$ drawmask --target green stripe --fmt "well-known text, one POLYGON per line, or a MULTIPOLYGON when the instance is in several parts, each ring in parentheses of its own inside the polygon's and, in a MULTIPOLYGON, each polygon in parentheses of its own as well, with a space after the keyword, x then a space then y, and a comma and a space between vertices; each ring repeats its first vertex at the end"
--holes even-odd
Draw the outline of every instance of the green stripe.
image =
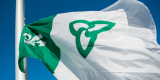
POLYGON ((19 47, 19 59, 18 61, 20 70, 23 72, 25 72, 23 64, 23 58, 27 57, 31 57, 36 58, 42 61, 50 71, 52 73, 54 73, 54 71, 56 68, 59 62, 60 58, 60 51, 59 47, 57 47, 53 41, 50 36, 50 33, 52 29, 52 25, 53 19, 56 15, 55 15, 45 18, 39 20, 25 26, 24 27, 22 31, 19 47), (39 35, 39 33, 44 37, 40 40, 43 41, 46 43, 45 46, 39 46, 40 44, 38 43, 33 46, 32 44, 27 44, 24 42, 24 38, 28 38, 25 36, 22 35, 26 33, 32 36, 32 40, 34 36, 39 35))

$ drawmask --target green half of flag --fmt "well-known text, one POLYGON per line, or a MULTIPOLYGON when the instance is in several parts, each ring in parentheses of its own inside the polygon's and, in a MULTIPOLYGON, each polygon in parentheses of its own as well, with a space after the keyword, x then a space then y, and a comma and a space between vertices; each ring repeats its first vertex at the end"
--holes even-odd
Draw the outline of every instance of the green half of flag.
POLYGON ((22 31, 19 47, 19 57, 18 61, 20 70, 23 72, 25 72, 23 62, 23 58, 27 57, 31 57, 36 58, 42 61, 50 71, 50 72, 54 73, 54 71, 56 68, 59 62, 60 58, 60 50, 55 44, 51 38, 49 34, 50 34, 52 27, 52 22, 53 18, 57 15, 55 15, 45 18, 39 20, 33 23, 29 24, 25 26, 24 27, 22 31))

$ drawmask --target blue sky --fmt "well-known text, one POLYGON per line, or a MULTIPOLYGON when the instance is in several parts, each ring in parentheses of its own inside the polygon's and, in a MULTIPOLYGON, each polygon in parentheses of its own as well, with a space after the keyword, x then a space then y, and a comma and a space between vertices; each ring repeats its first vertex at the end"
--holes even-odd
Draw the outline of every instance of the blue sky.
MULTIPOLYGON (((26 24, 28 24, 40 19, 46 17, 60 13, 70 12, 79 11, 98 11, 107 7, 117 1, 118 0, 25 0, 25 12, 26 24)), ((0 40, 1 44, 0 49, 0 74, 0 80, 15 80, 15 35, 15 14, 16 0, 0 0, 0 30, 1 28, 0 35, 0 40)), ((56 80, 54 77, 44 65, 39 60, 32 58, 28 58, 28 72, 29 80, 56 80)), ((160 43, 160 18, 160 0, 138 0, 144 3, 149 9, 155 22, 157 30, 157 42, 160 43)))

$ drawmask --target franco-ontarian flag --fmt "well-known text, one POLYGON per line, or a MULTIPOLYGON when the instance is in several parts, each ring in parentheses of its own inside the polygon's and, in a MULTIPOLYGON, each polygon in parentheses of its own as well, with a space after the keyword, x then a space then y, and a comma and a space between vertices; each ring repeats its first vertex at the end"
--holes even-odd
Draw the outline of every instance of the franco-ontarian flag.
POLYGON ((23 65, 23 58, 27 57, 31 57, 36 58, 42 61, 47 68, 53 73, 58 80, 160 80, 160 48, 156 40, 156 28, 154 22, 150 13, 147 7, 142 3, 136 0, 120 0, 101 11, 96 11, 74 12, 63 13, 44 18, 27 25, 25 25, 22 31, 21 38, 19 46, 19 67, 22 72, 24 72, 23 65))

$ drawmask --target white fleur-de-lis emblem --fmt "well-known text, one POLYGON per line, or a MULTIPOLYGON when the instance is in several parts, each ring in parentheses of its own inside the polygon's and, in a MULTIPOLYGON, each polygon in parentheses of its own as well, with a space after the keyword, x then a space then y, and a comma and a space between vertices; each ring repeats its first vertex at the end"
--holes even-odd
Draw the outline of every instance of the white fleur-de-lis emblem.
POLYGON ((46 43, 40 39, 44 38, 43 37, 41 34, 37 35, 32 38, 32 36, 30 34, 26 33, 23 34, 24 38, 24 42, 27 44, 30 44, 34 46, 36 45, 34 44, 38 44, 38 46, 44 46, 46 43))

